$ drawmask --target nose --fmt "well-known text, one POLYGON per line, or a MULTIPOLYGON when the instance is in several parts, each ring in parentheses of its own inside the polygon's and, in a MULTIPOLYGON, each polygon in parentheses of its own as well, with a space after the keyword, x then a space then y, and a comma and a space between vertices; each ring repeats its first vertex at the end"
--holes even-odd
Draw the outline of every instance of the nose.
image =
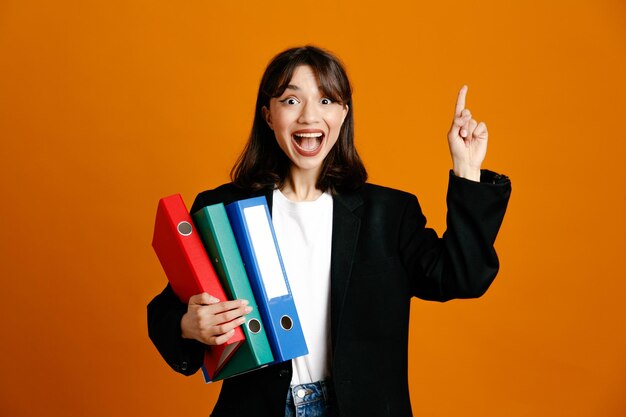
POLYGON ((319 121, 320 116, 319 113, 319 109, 315 101, 308 101, 300 108, 302 109, 297 122, 304 124, 311 124, 319 121))

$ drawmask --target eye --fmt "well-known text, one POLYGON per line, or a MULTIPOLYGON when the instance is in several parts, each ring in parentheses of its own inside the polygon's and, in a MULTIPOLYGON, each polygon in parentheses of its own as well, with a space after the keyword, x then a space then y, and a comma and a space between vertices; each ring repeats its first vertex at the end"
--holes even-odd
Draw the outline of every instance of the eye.
POLYGON ((324 105, 330 104, 334 103, 332 102, 334 101, 328 98, 322 98, 320 102, 322 103, 320 104, 326 104, 324 105))
POLYGON ((288 97, 279 101, 282 103, 284 103, 290 105, 294 105, 299 103, 299 102, 296 98, 292 97, 288 97))

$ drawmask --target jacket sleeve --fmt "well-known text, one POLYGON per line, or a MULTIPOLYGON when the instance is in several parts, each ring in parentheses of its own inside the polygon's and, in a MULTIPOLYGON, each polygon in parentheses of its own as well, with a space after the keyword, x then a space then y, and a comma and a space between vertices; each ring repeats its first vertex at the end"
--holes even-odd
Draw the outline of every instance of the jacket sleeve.
POLYGON ((187 375, 193 375, 203 364, 205 345, 195 340, 182 338, 181 323, 182 316, 187 312, 187 305, 179 300, 169 285, 148 304, 148 332, 151 340, 161 355, 174 371, 187 375))
POLYGON ((442 238, 438 238, 434 230, 425 228, 425 219, 415 197, 408 203, 404 211, 400 245, 402 260, 410 275, 412 291, 415 296, 426 300, 445 301, 456 298, 478 298, 489 288, 499 269, 499 262, 494 246, 495 240, 504 216, 511 192, 511 184, 508 177, 483 169, 480 183, 457 177, 450 171, 449 184, 447 196, 447 229, 442 238))

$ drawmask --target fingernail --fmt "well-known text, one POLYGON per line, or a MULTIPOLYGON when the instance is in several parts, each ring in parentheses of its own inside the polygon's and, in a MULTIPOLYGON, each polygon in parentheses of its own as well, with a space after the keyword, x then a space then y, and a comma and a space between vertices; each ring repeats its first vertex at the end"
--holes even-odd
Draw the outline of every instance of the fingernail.
POLYGON ((211 302, 216 303, 220 301, 219 299, 213 296, 211 296, 210 301, 211 302))
POLYGON ((249 306, 244 309, 245 313, 248 313, 252 311, 252 307, 249 306))
POLYGON ((241 300, 241 304, 244 305, 248 305, 249 303, 249 301, 244 299, 245 300, 241 300))
POLYGON ((467 132, 464 128, 462 131, 461 129, 460 135, 464 137, 467 136, 467 132))
POLYGON ((239 324, 240 323, 243 323, 247 320, 243 317, 242 317, 238 319, 239 324))

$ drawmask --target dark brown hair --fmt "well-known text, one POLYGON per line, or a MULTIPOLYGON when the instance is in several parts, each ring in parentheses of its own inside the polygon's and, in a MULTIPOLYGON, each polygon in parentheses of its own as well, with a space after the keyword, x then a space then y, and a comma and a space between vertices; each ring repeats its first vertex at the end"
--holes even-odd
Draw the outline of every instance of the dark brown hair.
POLYGON ((310 66, 319 81, 322 92, 332 100, 348 106, 348 111, 340 131, 337 142, 325 159, 316 186, 319 190, 333 192, 358 188, 367 180, 367 173, 354 145, 354 128, 352 94, 351 86, 345 70, 338 58, 328 52, 313 46, 305 46, 286 50, 276 55, 266 68, 259 87, 252 130, 247 143, 231 171, 231 179, 238 187, 252 191, 281 187, 289 173, 290 161, 278 145, 274 133, 267 124, 263 114, 263 107, 269 107, 270 99, 282 95, 289 83, 296 68, 302 65, 310 66))

